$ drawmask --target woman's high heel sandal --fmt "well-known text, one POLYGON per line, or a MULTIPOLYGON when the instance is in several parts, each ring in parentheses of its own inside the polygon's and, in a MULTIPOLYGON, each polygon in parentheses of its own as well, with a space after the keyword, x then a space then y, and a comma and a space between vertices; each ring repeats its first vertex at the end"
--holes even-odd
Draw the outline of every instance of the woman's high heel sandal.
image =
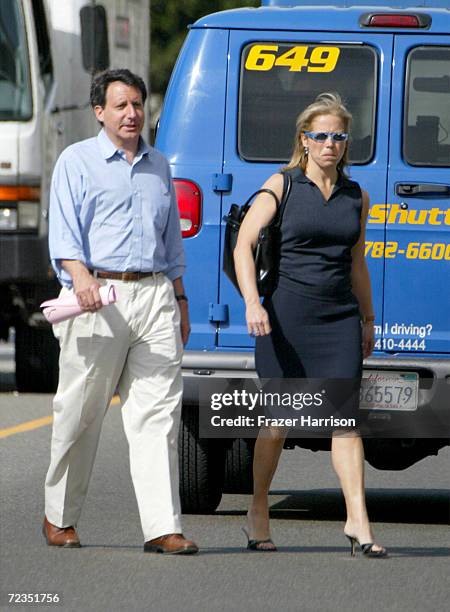
POLYGON ((262 540, 250 539, 249 535, 247 530, 243 526, 242 530, 247 538, 247 549, 252 551, 263 552, 276 552, 277 549, 273 542, 270 538, 262 540), (273 546, 269 547, 261 546, 268 543, 269 543, 273 546))
POLYGON ((345 535, 350 542, 351 548, 351 556, 355 556, 356 552, 356 545, 360 546, 363 556, 370 558, 387 558, 388 554, 385 548, 382 547, 378 550, 374 550, 374 542, 363 544, 362 545, 356 537, 345 534, 345 535))

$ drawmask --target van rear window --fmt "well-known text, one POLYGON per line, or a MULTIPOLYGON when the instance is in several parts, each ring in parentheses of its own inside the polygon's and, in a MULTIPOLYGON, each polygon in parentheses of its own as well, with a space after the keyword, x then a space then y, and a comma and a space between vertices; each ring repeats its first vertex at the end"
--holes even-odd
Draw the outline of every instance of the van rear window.
POLYGON ((407 61, 406 98, 406 106, 404 116, 404 144, 403 151, 405 160, 411 165, 422 166, 450 166, 450 47, 424 47, 417 47, 410 52, 407 61))
POLYGON ((240 156, 249 161, 283 162, 289 160, 292 152, 296 118, 300 112, 322 92, 339 92, 353 116, 350 147, 350 161, 354 164, 363 164, 369 162, 373 155, 374 145, 375 106, 377 83, 377 55, 370 46, 299 42, 294 43, 256 42, 248 45, 243 49, 241 60, 238 135, 238 147, 240 156))

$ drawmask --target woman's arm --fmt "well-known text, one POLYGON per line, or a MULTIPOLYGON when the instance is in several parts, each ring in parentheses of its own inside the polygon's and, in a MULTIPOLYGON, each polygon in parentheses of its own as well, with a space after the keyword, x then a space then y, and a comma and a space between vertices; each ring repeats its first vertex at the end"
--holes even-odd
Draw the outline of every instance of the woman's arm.
POLYGON ((369 210, 369 196, 363 189, 362 191, 361 233, 358 241, 352 250, 352 268, 351 273, 352 289, 358 301, 362 319, 363 331, 363 358, 367 357, 372 353, 374 346, 374 314, 372 302, 372 297, 370 277, 365 257, 365 235, 367 218, 369 210))
MULTIPOLYGON (((270 333, 271 329, 267 313, 260 303, 256 281, 256 275, 253 254, 261 228, 269 224, 276 214, 276 202, 271 194, 263 193, 257 196, 250 208, 241 226, 236 247, 234 251, 234 259, 238 283, 246 305, 246 317, 249 335, 265 335, 270 333)), ((281 201, 283 193, 283 176, 279 174, 274 174, 264 183, 263 188, 271 189, 281 201)))

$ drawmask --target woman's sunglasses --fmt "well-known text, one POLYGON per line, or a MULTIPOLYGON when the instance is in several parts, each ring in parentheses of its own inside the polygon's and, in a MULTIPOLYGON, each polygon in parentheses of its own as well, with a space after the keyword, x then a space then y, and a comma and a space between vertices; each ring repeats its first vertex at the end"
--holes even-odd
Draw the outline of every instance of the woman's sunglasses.
POLYGON ((348 140, 348 133, 324 132, 313 132, 305 131, 304 134, 315 141, 323 143, 327 141, 329 137, 335 142, 343 142, 348 140))

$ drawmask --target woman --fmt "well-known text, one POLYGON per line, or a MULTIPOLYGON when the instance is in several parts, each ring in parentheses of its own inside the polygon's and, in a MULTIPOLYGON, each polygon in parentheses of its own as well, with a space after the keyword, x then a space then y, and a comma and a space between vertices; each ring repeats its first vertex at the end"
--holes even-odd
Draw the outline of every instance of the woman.
MULTIPOLYGON (((252 253, 260 228, 270 223, 276 212, 275 199, 269 194, 262 194, 255 200, 242 225, 234 255, 238 280, 245 303, 248 332, 256 337, 255 361, 259 378, 344 378, 361 380, 362 360, 371 354, 374 344, 374 318, 369 274, 365 260, 365 228, 369 207, 368 194, 344 175, 348 149, 348 138, 351 116, 338 95, 323 93, 298 116, 293 156, 284 170, 292 175, 292 187, 282 220, 278 287, 261 306, 257 291, 252 253)), ((350 541, 352 556, 358 543, 366 557, 383 557, 387 554, 384 548, 374 543, 366 509, 364 485, 364 455, 362 441, 358 433, 354 431, 343 436, 333 431, 331 447, 333 466, 339 478, 345 499, 347 516, 344 533, 350 541)), ((254 462, 254 494, 248 514, 248 549, 262 551, 276 551, 269 530, 268 494, 287 431, 274 427, 261 430, 255 445, 254 462)), ((263 184, 281 199, 284 181, 282 174, 274 174, 263 184)))

